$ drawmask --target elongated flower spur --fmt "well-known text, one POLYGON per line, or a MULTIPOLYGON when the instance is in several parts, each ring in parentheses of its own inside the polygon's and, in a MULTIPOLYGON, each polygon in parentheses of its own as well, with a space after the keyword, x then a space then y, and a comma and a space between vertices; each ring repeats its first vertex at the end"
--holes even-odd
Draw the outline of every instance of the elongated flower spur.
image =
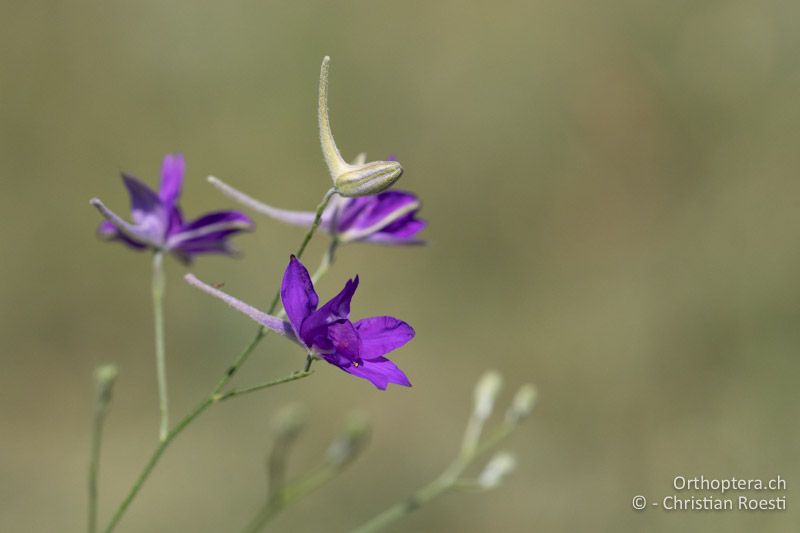
MULTIPOLYGON (((411 192, 392 190, 373 195, 352 198, 335 197, 322 214, 320 228, 337 237, 340 242, 345 243, 354 241, 393 245, 424 244, 416 235, 427 226, 426 221, 416 217, 421 207, 420 199, 411 192)), ((295 211, 276 208, 252 198, 215 177, 208 177, 209 182, 230 198, 259 213, 285 223, 308 228, 313 224, 315 212, 295 211)))
POLYGON ((255 225, 248 216, 238 211, 217 211, 206 214, 190 222, 184 222, 178 201, 181 191, 185 167, 183 156, 179 154, 169 154, 163 160, 160 187, 157 193, 135 177, 122 173, 122 179, 130 195, 132 224, 128 222, 105 206, 99 199, 93 198, 90 203, 97 208, 106 220, 99 225, 98 234, 105 239, 119 241, 133 249, 140 250, 151 249, 171 252, 181 260, 188 263, 195 255, 207 253, 235 254, 235 250, 227 239, 239 232, 252 229, 255 225))
POLYGON ((190 274, 184 276, 187 282, 209 294, 218 298, 267 328, 300 344, 312 355, 322 359, 348 373, 367 380, 379 389, 385 390, 390 383, 406 386, 412 386, 407 377, 397 366, 384 355, 404 345, 414 337, 415 333, 412 327, 399 319, 388 316, 371 317, 352 322, 349 317, 351 300, 359 283, 358 277, 347 281, 342 291, 318 309, 319 299, 307 270, 299 260, 292 256, 283 276, 280 294, 288 322, 263 312, 221 291, 202 282, 190 274))

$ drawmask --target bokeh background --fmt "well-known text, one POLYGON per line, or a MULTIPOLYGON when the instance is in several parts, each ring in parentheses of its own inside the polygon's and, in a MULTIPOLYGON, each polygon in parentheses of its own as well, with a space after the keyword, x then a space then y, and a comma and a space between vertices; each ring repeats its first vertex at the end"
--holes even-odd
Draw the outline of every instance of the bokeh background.
MULTIPOLYGON (((112 360, 122 368, 102 449, 101 520, 107 519, 155 445, 157 417, 148 257, 94 238, 99 216, 87 203, 95 195, 123 213, 128 201, 117 172, 124 169, 154 184, 163 154, 180 149, 189 163, 182 205, 189 216, 230 204, 203 180, 212 173, 277 206, 311 209, 329 184, 318 146, 315 107, 318 66, 324 54, 332 55, 331 108, 333 128, 345 156, 396 154, 407 170, 400 185, 423 197, 429 247, 407 249, 349 245, 319 291, 329 297, 355 272, 363 279, 354 304, 354 316, 391 312, 416 326, 416 340, 395 355, 415 385, 382 393, 323 364, 311 379, 217 406, 176 441, 119 528, 119 532, 238 531, 258 508, 265 491, 262 461, 270 440, 269 420, 280 406, 296 400, 308 407, 310 426, 291 457, 293 474, 315 463, 352 409, 362 409, 372 420, 375 433, 367 453, 336 481, 286 511, 272 526, 273 531, 346 531, 430 480, 454 457, 469 410, 472 385, 485 368, 497 368, 507 377, 501 407, 521 383, 536 382, 542 398, 534 417, 504 445, 519 457, 519 470, 496 492, 449 495, 397 525, 396 531, 797 531, 798 427, 800 260, 800 3, 787 1, 714 1, 320 2, 149 2, 1 2, 0 7, 0 243, 0 531, 29 532, 83 531, 94 366, 112 360), (788 512, 676 513, 630 510, 635 493, 660 500, 676 475, 788 479, 788 512)), ((167 336, 173 420, 206 394, 253 331, 253 323, 184 285, 182 265, 168 263, 167 336)), ((192 271, 250 302, 266 304, 303 232, 260 219, 258 231, 237 239, 246 259, 203 258, 192 271)), ((244 385, 283 375, 301 365, 302 353, 278 338, 261 345, 236 383, 244 385)), ((314 265, 326 244, 316 238, 306 257, 314 265)))

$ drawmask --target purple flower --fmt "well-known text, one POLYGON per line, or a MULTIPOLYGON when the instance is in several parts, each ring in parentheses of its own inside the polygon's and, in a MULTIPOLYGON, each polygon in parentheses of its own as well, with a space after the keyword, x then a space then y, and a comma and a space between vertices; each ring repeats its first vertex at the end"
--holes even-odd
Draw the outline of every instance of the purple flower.
MULTIPOLYGON (((417 234, 427 226, 426 221, 416 217, 421 207, 421 202, 414 193, 391 190, 374 195, 350 198, 344 197, 335 197, 323 213, 320 226, 324 231, 336 235, 341 242, 351 242, 356 241, 395 245, 424 244, 424 240, 418 238, 417 234)), ((254 199, 216 178, 210 176, 209 181, 226 195, 260 213, 285 223, 306 227, 311 226, 315 217, 313 212, 292 211, 276 208, 254 199)))
POLYGON ((280 292, 288 322, 262 312, 199 280, 190 274, 185 277, 187 282, 220 299, 264 326, 298 343, 314 356, 322 359, 348 373, 367 380, 381 390, 385 390, 390 383, 406 386, 412 386, 407 377, 397 366, 384 355, 406 344, 416 335, 413 328, 401 320, 388 316, 365 318, 354 322, 350 321, 350 303, 358 285, 358 277, 347 281, 342 291, 321 307, 308 271, 299 260, 292 256, 284 274, 280 292))
POLYGON ((185 262, 189 262, 195 254, 214 253, 234 254, 235 250, 228 241, 229 237, 244 230, 252 229, 254 225, 249 217, 237 211, 219 211, 208 213, 190 222, 185 222, 177 202, 180 195, 185 168, 182 154, 167 154, 162 165, 160 189, 157 193, 133 176, 122 174, 123 182, 128 190, 131 202, 131 216, 133 223, 129 223, 106 207, 99 199, 93 198, 90 203, 95 206, 106 219, 98 228, 98 234, 106 240, 117 240, 136 250, 152 249, 169 251, 185 262))

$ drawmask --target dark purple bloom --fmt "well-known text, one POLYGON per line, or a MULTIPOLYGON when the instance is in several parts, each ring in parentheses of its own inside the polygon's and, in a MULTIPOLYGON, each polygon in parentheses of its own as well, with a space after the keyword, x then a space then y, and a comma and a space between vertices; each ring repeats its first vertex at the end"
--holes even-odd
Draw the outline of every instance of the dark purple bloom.
POLYGON ((318 298, 307 270, 299 260, 292 256, 284 274, 281 289, 281 297, 288 322, 262 312, 200 281, 192 275, 187 275, 186 279, 189 283, 218 298, 270 329, 299 343, 311 354, 322 359, 346 372, 369 381, 379 389, 385 390, 390 383, 406 386, 412 386, 407 377, 397 366, 384 355, 404 345, 414 337, 415 333, 412 327, 401 320, 388 316, 365 318, 354 322, 350 321, 350 303, 358 285, 358 277, 348 281, 342 291, 320 307, 318 298))
MULTIPOLYGON (((394 245, 417 244, 425 244, 416 235, 428 225, 425 220, 417 218, 417 214, 421 207, 421 203, 417 196, 409 192, 390 190, 375 195, 356 197, 335 197, 323 213, 320 227, 327 232, 336 235, 342 243, 355 241, 394 245)), ((210 177, 209 181, 231 198, 267 216, 286 223, 306 227, 310 227, 316 215, 312 212, 293 211, 276 208, 254 199, 216 178, 210 177)))
POLYGON ((158 193, 133 176, 122 174, 122 179, 130 195, 132 224, 107 208, 99 199, 95 198, 90 201, 106 219, 98 228, 99 235, 108 240, 117 240, 136 250, 152 249, 169 251, 185 262, 189 262, 195 254, 214 253, 234 254, 235 250, 227 239, 235 234, 253 228, 254 224, 248 216, 237 211, 219 211, 206 214, 190 222, 185 222, 178 204, 185 168, 182 154, 169 154, 164 159, 161 172, 161 181, 158 193))

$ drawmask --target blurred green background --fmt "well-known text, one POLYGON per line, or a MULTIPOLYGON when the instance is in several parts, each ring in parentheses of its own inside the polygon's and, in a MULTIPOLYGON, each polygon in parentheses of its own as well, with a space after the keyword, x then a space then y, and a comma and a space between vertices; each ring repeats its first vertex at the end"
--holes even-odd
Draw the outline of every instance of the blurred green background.
MULTIPOLYGON (((348 245, 319 291, 328 298, 355 272, 363 279, 352 310, 356 317, 389 312, 414 324, 419 336, 394 357, 415 385, 383 392, 322 364, 312 378, 215 407, 176 441, 119 528, 120 532, 237 531, 251 517, 264 497, 263 457, 270 439, 269 420, 280 406, 298 399, 310 410, 310 427, 291 456, 292 473, 314 464, 351 409, 363 409, 375 424, 368 453, 339 478, 274 521, 274 531, 346 531, 430 480, 454 457, 469 410, 472 385, 485 368, 496 368, 507 376, 501 407, 524 381, 539 384, 542 402, 531 420, 505 444, 519 456, 520 469, 493 493, 449 495, 397 525, 396 531, 797 531, 798 417, 800 262, 800 3, 787 1, 423 2, 163 2, 136 2, 3 2, 0 6, 0 204, 2 210, 0 278, 0 531, 30 532, 83 530, 94 366, 112 360, 122 368, 102 450, 101 519, 104 523, 156 443, 157 416, 148 256, 95 240, 98 215, 87 203, 95 195, 123 213, 128 201, 117 172, 124 169, 154 184, 163 154, 182 150, 189 164, 182 205, 188 216, 232 204, 203 181, 211 173, 277 206, 309 210, 329 185, 317 141, 315 106, 318 67, 324 54, 332 55, 331 121, 344 156, 396 154, 407 169, 400 186, 423 197, 429 247, 408 249, 348 245), (629 506, 635 493, 657 500, 669 493, 674 475, 788 479, 788 512, 636 513, 629 506)), ((253 331, 252 323, 183 284, 184 267, 168 262, 167 337, 173 420, 206 394, 253 331)), ((267 304, 303 231, 258 218, 259 230, 236 240, 246 259, 200 258, 193 272, 252 303, 267 304)), ((236 383, 248 384, 283 375, 301 365, 302 352, 278 338, 261 345, 236 383)), ((306 257, 315 265, 326 243, 316 238, 306 257)))

